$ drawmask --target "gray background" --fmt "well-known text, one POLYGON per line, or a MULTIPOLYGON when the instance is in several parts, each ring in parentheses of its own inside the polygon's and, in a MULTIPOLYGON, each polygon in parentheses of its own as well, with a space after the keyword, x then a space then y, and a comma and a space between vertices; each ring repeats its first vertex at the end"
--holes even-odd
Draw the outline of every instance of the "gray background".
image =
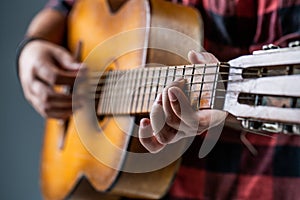
POLYGON ((0 43, 1 70, 0 77, 1 102, 0 107, 1 111, 0 120, 1 131, 0 148, 0 185, 0 200, 38 200, 42 199, 39 186, 39 163, 43 137, 43 131, 44 121, 31 107, 25 100, 22 93, 16 77, 15 64, 15 50, 17 45, 24 35, 26 28, 30 20, 44 5, 47 0, 1 0, 0 25, 1 32, 0 43))

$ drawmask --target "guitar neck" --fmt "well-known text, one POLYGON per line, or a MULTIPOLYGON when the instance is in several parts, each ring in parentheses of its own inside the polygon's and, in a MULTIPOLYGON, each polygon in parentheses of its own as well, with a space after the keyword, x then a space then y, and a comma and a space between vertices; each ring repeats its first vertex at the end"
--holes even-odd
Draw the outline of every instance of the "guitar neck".
POLYGON ((255 130, 260 127, 258 131, 263 130, 270 126, 272 133, 276 129, 276 132, 288 131, 281 127, 289 127, 288 132, 300 134, 300 123, 299 119, 300 113, 300 92, 299 87, 295 83, 299 82, 300 67, 298 58, 300 51, 297 49, 288 50, 277 52, 282 56, 290 59, 285 60, 281 60, 277 53, 258 55, 252 55, 236 59, 224 64, 220 63, 203 65, 191 65, 160 67, 152 67, 142 68, 126 71, 109 71, 95 78, 96 92, 97 113, 99 116, 112 115, 137 115, 148 114, 158 94, 162 92, 165 87, 178 78, 184 78, 186 82, 184 90, 191 103, 195 110, 204 109, 217 109, 227 111, 242 121, 245 129, 255 130), (270 58, 274 59, 272 64, 269 63, 270 58), (274 128, 274 123, 278 128, 274 128), (259 63, 253 63, 254 60, 259 63))
POLYGON ((186 81, 185 92, 190 100, 192 106, 196 109, 200 109, 215 108, 222 109, 222 102, 224 101, 225 93, 224 87, 219 87, 224 83, 220 81, 219 70, 221 65, 218 62, 217 64, 195 65, 172 66, 162 67, 157 67, 141 68, 125 71, 113 71, 105 72, 104 74, 97 84, 96 96, 98 101, 97 115, 128 114, 133 115, 146 114, 150 112, 153 103, 158 94, 170 83, 179 78, 184 78, 186 81))

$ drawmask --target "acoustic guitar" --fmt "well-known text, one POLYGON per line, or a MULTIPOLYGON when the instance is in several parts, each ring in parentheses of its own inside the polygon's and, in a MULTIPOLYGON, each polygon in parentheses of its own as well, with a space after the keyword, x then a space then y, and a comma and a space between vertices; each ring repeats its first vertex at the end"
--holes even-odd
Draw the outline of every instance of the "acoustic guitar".
POLYGON ((155 154, 148 153, 139 142, 136 136, 138 118, 148 114, 157 95, 165 86, 179 77, 187 79, 186 92, 194 109, 219 109, 229 112, 240 120, 242 128, 252 132, 273 133, 300 134, 300 89, 295 83, 300 82, 300 47, 295 47, 258 52, 254 55, 244 56, 228 62, 202 65, 187 65, 186 54, 191 49, 201 51, 202 31, 201 16, 193 9, 161 0, 136 0, 122 1, 86 0, 77 1, 69 16, 68 27, 68 43, 71 50, 75 51, 78 40, 83 42, 82 57, 88 68, 88 80, 76 82, 73 89, 74 95, 79 94, 87 97, 82 108, 76 110, 71 118, 64 122, 52 119, 47 119, 41 168, 41 182, 44 199, 85 199, 84 195, 89 194, 91 199, 111 199, 113 195, 147 199, 160 199, 168 190, 180 163, 180 157, 188 147, 191 141, 190 139, 180 141, 167 147, 162 152, 155 154))

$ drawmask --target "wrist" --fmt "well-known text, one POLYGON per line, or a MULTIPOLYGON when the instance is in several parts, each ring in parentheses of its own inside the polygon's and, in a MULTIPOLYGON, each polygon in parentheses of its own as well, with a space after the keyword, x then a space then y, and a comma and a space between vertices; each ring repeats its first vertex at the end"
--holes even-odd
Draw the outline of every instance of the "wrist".
POLYGON ((44 38, 40 37, 35 37, 31 36, 33 37, 25 37, 19 44, 16 50, 16 61, 15 59, 16 67, 16 72, 18 80, 19 80, 19 62, 20 56, 23 50, 27 45, 28 44, 32 42, 33 41, 39 40, 48 41, 44 38))

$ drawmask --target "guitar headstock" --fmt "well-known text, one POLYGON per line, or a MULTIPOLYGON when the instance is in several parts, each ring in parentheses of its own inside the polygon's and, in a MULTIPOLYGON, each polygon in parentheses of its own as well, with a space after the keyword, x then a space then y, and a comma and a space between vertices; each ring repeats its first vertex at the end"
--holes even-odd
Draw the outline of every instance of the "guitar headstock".
POLYGON ((242 121, 243 128, 253 131, 261 132, 284 133, 300 134, 300 51, 300 47, 291 47, 289 48, 275 49, 258 51, 251 55, 240 57, 229 62, 230 66, 227 89, 224 106, 224 110, 228 111, 242 121))

